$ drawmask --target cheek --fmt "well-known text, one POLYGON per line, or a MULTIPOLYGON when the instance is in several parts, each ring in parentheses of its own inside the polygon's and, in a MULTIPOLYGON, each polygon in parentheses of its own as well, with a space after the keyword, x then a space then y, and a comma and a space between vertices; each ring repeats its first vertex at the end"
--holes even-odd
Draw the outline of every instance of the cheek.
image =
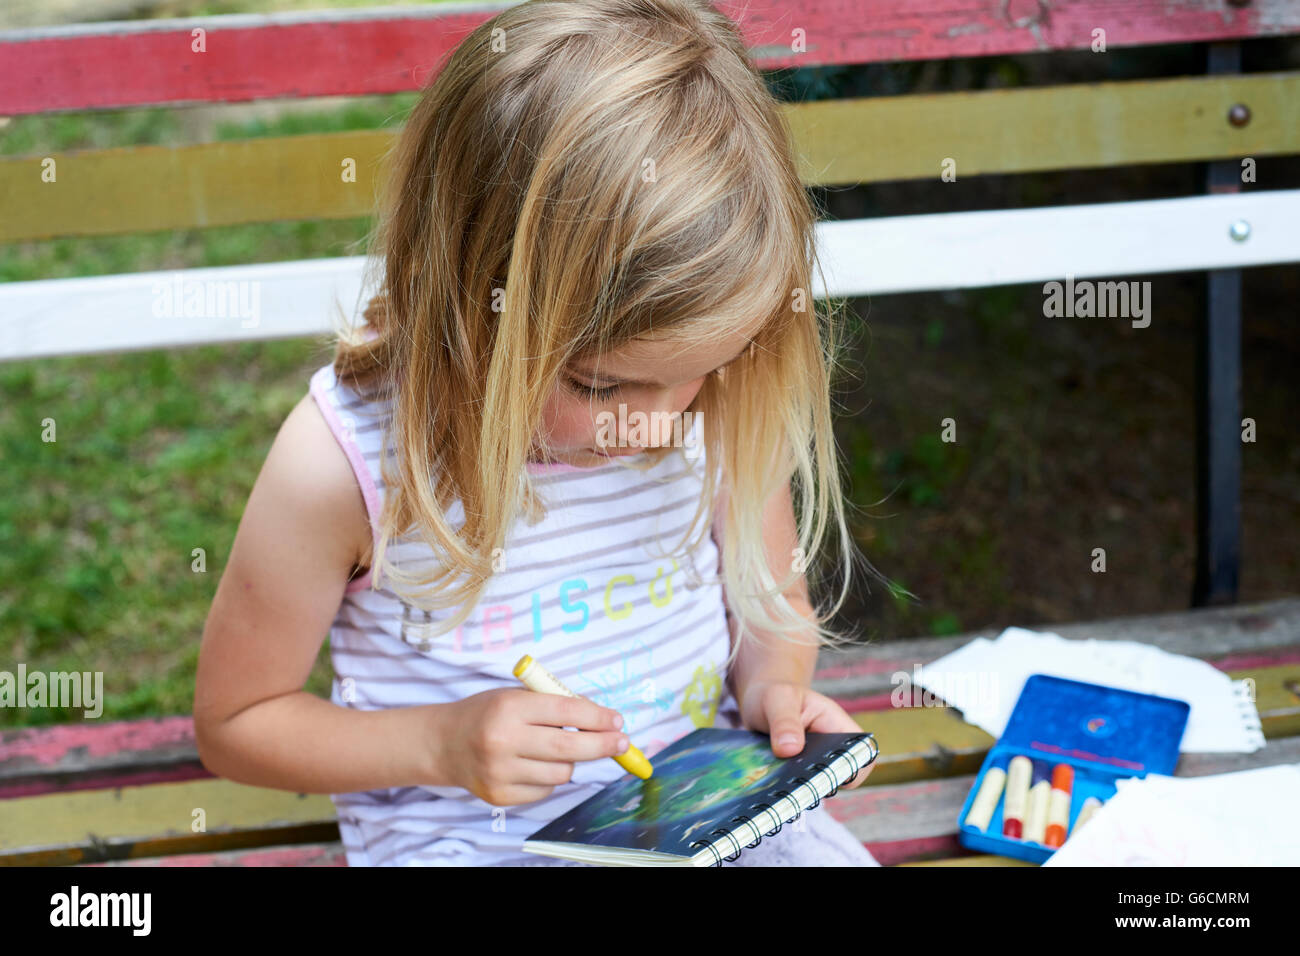
POLYGON ((586 446, 590 444, 594 431, 593 415, 586 401, 576 399, 557 390, 545 404, 541 418, 541 429, 549 437, 549 441, 556 450, 564 450, 574 446, 586 446))
POLYGON ((682 391, 675 397, 675 404, 674 406, 676 410, 683 411, 690 406, 702 389, 705 382, 705 378, 701 378, 684 386, 682 391))
MULTIPOLYGON (((557 389, 546 403, 542 411, 540 429, 547 436, 552 447, 558 452, 593 445, 597 431, 596 414, 603 410, 616 414, 619 400, 626 401, 628 413, 648 407, 634 397, 630 400, 615 398, 610 403, 590 405, 587 400, 557 389)), ((667 407, 659 406, 660 410, 681 412, 690 406, 704 385, 705 379, 701 378, 674 389, 667 407)))

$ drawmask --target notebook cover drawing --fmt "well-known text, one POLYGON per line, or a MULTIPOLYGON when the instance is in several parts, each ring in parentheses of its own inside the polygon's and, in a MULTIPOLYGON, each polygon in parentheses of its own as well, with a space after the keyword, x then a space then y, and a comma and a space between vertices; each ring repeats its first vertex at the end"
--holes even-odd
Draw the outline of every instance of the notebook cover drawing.
POLYGON ((754 843, 754 835, 736 817, 745 816, 762 826, 763 839, 779 823, 787 822, 853 777, 854 773, 874 760, 878 750, 871 735, 863 733, 806 733, 804 750, 786 759, 773 754, 769 735, 745 730, 700 728, 670 745, 651 758, 654 774, 647 781, 628 774, 532 834, 524 843, 524 851, 607 865, 710 865, 736 853, 736 843, 714 830, 733 830, 741 847, 754 843), (701 844, 712 841, 719 850, 717 854, 701 844), (772 808, 772 816, 764 816, 764 804, 772 808))

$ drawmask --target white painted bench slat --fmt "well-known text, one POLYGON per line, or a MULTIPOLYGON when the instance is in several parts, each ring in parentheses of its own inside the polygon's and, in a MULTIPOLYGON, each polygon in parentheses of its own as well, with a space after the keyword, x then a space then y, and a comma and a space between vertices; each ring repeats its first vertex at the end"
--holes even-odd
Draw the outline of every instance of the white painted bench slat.
POLYGON ((1300 261, 1300 189, 1157 200, 865 219, 821 224, 824 238, 819 248, 825 258, 829 284, 836 295, 861 295, 994 286, 1077 277, 1101 277, 1230 268, 1300 261), (1249 224, 1250 236, 1244 241, 1233 240, 1229 227, 1239 219, 1249 224))
MULTIPOLYGON (((1031 282, 1241 267, 1300 261, 1300 189, 1160 200, 878 218, 818 223, 818 243, 826 276, 825 286, 816 276, 814 296, 854 296, 990 286, 1031 282), (1239 220, 1249 225, 1249 238, 1235 240, 1229 230, 1239 220)), ((0 284, 0 361, 253 340, 313 336, 328 332, 335 316, 356 314, 365 256, 0 284), (186 301, 197 294, 195 314, 186 314, 186 301)))

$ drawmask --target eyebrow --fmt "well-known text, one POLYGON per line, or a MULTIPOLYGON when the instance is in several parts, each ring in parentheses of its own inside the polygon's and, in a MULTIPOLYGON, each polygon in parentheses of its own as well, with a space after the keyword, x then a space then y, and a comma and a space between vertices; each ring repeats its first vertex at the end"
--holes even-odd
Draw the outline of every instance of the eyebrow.
MULTIPOLYGON (((605 386, 616 385, 624 385, 658 387, 663 387, 662 383, 650 381, 631 379, 622 379, 605 375, 600 375, 574 365, 573 370, 605 386)), ((735 361, 745 354, 748 349, 755 343, 752 337, 745 346, 730 360, 721 364, 717 368, 721 368, 735 361)))

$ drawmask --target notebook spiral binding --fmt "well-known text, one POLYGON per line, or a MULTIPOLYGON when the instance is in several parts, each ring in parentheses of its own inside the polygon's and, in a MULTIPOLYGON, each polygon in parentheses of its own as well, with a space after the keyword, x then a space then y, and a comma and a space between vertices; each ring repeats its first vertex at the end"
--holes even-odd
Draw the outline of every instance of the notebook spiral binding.
MULTIPOLYGON (((828 755, 834 757, 844 756, 849 759, 852 769, 844 781, 838 780, 828 765, 818 760, 809 765, 809 770, 816 770, 813 779, 824 773, 829 775, 833 785, 826 797, 834 796, 842 784, 853 779, 862 768, 870 764, 880 752, 872 733, 863 733, 848 740, 844 747, 830 751, 828 755), (870 745, 871 753, 866 762, 860 766, 851 750, 864 740, 870 745)), ((719 867, 725 862, 731 862, 739 858, 742 847, 730 829, 717 828, 707 835, 728 839, 735 848, 734 854, 723 857, 717 848, 721 840, 696 840, 689 845, 689 849, 706 848, 712 852, 715 862, 710 866, 719 867)), ((810 810, 818 808, 822 798, 810 780, 801 775, 791 778, 797 785, 795 793, 802 787, 807 786, 813 794, 813 802, 805 809, 810 810)), ((776 811, 769 803, 759 802, 748 808, 754 812, 776 811)), ((731 818, 731 823, 752 823, 752 817, 742 814, 731 818)), ((793 798, 792 792, 782 789, 773 792, 779 798, 793 798)), ((782 830, 783 824, 779 823, 764 836, 773 837, 782 830)), ((743 848, 750 849, 758 846, 762 839, 762 834, 743 848)), ((799 811, 785 823, 791 823, 799 818, 803 811, 799 811)))

